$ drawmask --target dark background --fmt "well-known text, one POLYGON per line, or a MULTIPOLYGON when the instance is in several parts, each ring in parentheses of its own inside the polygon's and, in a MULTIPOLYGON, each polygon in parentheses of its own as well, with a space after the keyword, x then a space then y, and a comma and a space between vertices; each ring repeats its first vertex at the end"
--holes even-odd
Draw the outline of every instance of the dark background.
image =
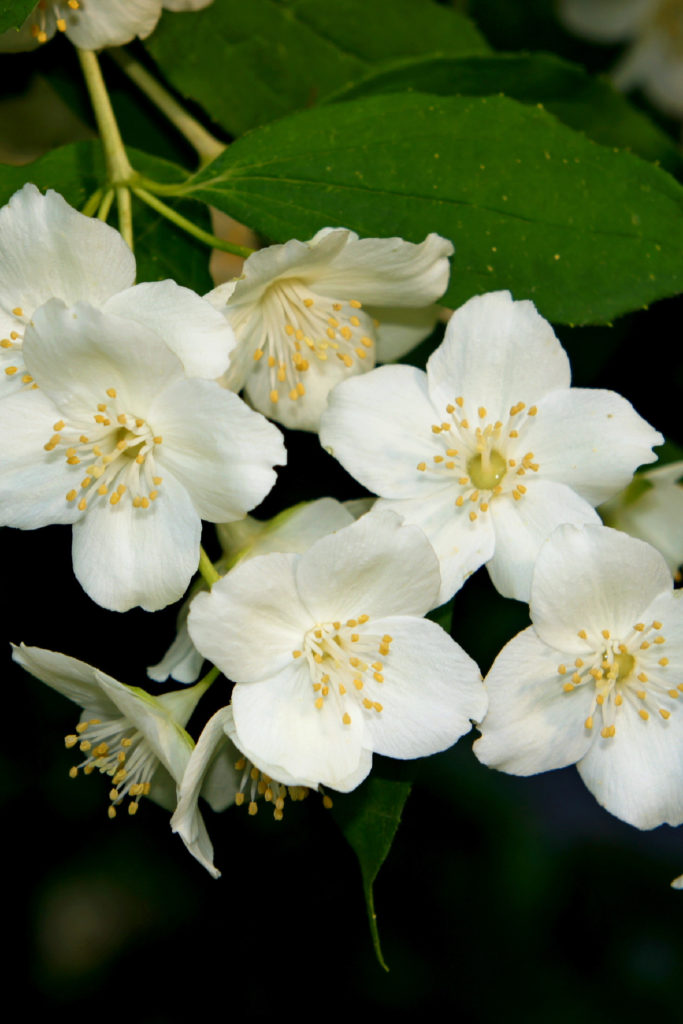
MULTIPOLYGON (((398 765, 377 759, 376 771, 416 780, 394 846, 376 884, 376 906, 389 975, 378 968, 370 942, 357 864, 334 820, 315 797, 287 808, 281 824, 262 811, 253 819, 235 807, 220 816, 205 813, 223 878, 213 881, 169 831, 167 814, 144 800, 137 817, 106 818, 108 779, 67 777, 74 759, 61 740, 78 721, 79 710, 13 665, 8 654, 2 664, 6 727, 0 747, 6 991, 18 994, 25 1010, 61 1011, 106 1021, 129 1014, 145 1022, 181 1020, 189 1013, 226 1016, 300 1011, 324 1015, 358 1009, 451 1011, 465 1020, 577 1021, 634 1020, 660 1012, 679 1019, 683 984, 683 894, 669 889, 670 880, 683 871, 683 832, 665 827, 643 834, 602 811, 571 769, 519 780, 479 766, 467 736, 453 750, 425 761, 398 765)), ((128 683, 145 685, 144 666, 158 660, 173 636, 175 611, 118 615, 99 609, 83 595, 71 571, 69 529, 53 527, 35 533, 3 530, 3 636, 80 657, 128 683)), ((681 301, 671 300, 619 320, 613 328, 557 329, 574 366, 574 384, 613 388, 631 399, 639 412, 676 443, 683 444, 680 410, 683 376, 680 342, 681 301), (679 355, 663 355, 669 340, 679 355)), ((479 0, 468 7, 494 46, 504 49, 551 49, 598 70, 608 68, 617 51, 585 44, 562 33, 546 0, 519 3, 479 0)), ((482 569, 456 597, 453 635, 486 671, 503 643, 528 623, 524 606, 499 598, 482 569)), ((290 464, 261 512, 268 516, 296 501, 331 494, 341 498, 359 496, 359 487, 320 449, 314 435, 287 435, 290 464)), ((57 43, 34 57, 8 59, 4 90, 18 98, 38 73, 50 76, 69 59, 57 43)), ((193 733, 229 693, 221 680, 202 703, 193 733)), ((177 159, 187 158, 169 135, 164 143, 177 159)), ((216 553, 211 527, 206 528, 206 547, 216 553)), ((680 126, 658 119, 676 135, 680 126)))

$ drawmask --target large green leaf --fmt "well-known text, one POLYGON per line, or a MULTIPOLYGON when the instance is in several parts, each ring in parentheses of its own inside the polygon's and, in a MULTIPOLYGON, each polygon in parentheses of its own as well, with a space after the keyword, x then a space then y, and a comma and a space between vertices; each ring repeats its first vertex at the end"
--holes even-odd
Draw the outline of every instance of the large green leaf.
POLYGON ((256 130, 238 141, 191 180, 182 192, 213 204, 276 241, 308 237, 325 225, 344 225, 367 237, 397 235, 417 242, 433 230, 453 240, 456 250, 446 304, 457 306, 474 294, 509 287, 517 298, 531 298, 547 318, 562 323, 598 323, 683 290, 683 188, 663 170, 628 153, 602 147, 564 125, 545 111, 503 97, 473 98, 391 94, 303 112, 256 130))
POLYGON ((410 783, 377 778, 373 776, 355 791, 336 800, 332 812, 344 835, 356 854, 359 862, 371 933, 376 955, 381 966, 388 970, 382 954, 375 910, 373 888, 376 877, 389 852, 400 821, 403 808, 410 792, 410 783))
POLYGON ((235 135, 299 109, 313 105, 324 95, 364 76, 378 60, 435 52, 454 54, 486 52, 489 48, 471 22, 463 15, 426 0, 230 0, 216 0, 208 9, 188 15, 165 16, 145 45, 173 86, 185 96, 197 101, 225 129, 235 135))
POLYGON ((525 103, 541 103, 568 126, 581 130, 600 144, 629 149, 650 160, 657 161, 674 173, 683 170, 683 157, 670 136, 634 107, 605 79, 591 76, 581 67, 548 54, 531 54, 502 54, 465 57, 423 57, 397 62, 391 67, 380 70, 328 97, 325 102, 335 102, 383 93, 411 91, 444 95, 493 95, 501 93, 525 103))
POLYGON ((0 32, 19 28, 27 18, 31 11, 36 5, 36 0, 0 0, 0 32))
MULTIPOLYGON (((148 207, 136 202, 134 206, 134 230, 138 280, 150 281, 172 278, 202 294, 213 286, 208 270, 209 249, 175 227, 148 207)), ((0 165, 0 205, 4 205, 15 191, 30 181, 44 190, 50 188, 60 192, 73 207, 80 208, 105 179, 104 164, 101 148, 97 142, 80 142, 55 149, 31 164, 19 166, 0 165)), ((185 180, 186 172, 176 165, 131 150, 128 155, 138 170, 160 181, 171 183, 185 180)), ((190 216, 201 228, 210 229, 208 211, 196 204, 175 204, 178 211, 190 216)))

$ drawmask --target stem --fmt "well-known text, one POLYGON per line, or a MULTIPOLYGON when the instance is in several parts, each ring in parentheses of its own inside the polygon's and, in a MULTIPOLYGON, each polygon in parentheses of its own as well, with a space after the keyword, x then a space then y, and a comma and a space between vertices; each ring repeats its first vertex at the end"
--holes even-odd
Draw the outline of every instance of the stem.
POLYGON ((122 236, 133 251, 134 243, 132 221, 132 203, 130 190, 125 186, 120 186, 115 189, 119 221, 119 230, 122 236))
POLYGON ((214 583, 221 578, 202 546, 200 546, 199 571, 207 585, 211 588, 214 583))
POLYGON ((99 188, 91 195, 82 208, 80 212, 86 216, 94 216, 102 201, 102 199, 105 189, 99 188))
POLYGON ((108 179, 113 184, 129 180, 133 175, 133 169, 129 163, 97 57, 94 51, 76 49, 92 104, 106 159, 108 179))
POLYGON ((109 189, 102 198, 96 215, 101 221, 106 222, 115 197, 115 189, 109 189))
POLYGON ((202 689, 201 697, 207 691, 220 673, 220 669, 212 665, 212 667, 203 678, 192 688, 196 690, 202 689))
POLYGON ((210 162, 223 152, 226 146, 207 131, 147 70, 146 68, 122 49, 112 49, 107 52, 121 69, 158 108, 197 152, 202 166, 210 162))
POLYGON ((170 221, 202 242, 213 248, 222 250, 238 256, 246 258, 256 250, 229 242, 203 230, 146 190, 136 187, 132 190, 140 199, 170 221))

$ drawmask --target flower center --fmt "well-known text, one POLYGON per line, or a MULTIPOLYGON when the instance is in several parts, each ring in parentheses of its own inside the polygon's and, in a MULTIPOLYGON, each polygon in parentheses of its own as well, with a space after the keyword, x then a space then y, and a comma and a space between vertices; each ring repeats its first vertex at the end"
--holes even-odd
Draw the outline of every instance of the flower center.
POLYGON ((317 624, 305 633, 303 649, 291 652, 294 658, 305 657, 308 663, 316 708, 322 710, 329 701, 336 710, 345 725, 350 725, 352 720, 351 711, 382 712, 383 706, 376 698, 384 681, 384 662, 377 660, 378 654, 384 658, 389 655, 393 638, 387 634, 381 636, 370 633, 366 628, 370 617, 364 614, 344 622, 336 621, 317 624))
POLYGON ((528 424, 539 413, 536 406, 527 407, 522 400, 513 405, 505 416, 495 420, 482 405, 468 417, 464 398, 460 396, 446 406, 446 419, 431 426, 431 442, 437 453, 417 464, 418 471, 430 474, 437 481, 442 481, 444 472, 450 477, 456 491, 455 505, 457 509, 467 510, 471 522, 476 521, 480 513, 487 513, 490 502, 502 494, 509 493, 518 502, 528 490, 521 479, 528 473, 538 472, 539 466, 532 451, 526 451, 523 436, 528 424))
POLYGON ((135 508, 147 509, 157 496, 163 478, 156 473, 155 457, 163 439, 155 434, 145 419, 125 411, 114 387, 106 390, 108 401, 99 403, 93 417, 94 423, 68 424, 62 419, 52 425, 55 432, 43 447, 48 454, 63 447, 67 466, 83 466, 79 472, 85 472, 78 489, 72 488, 66 494, 67 503, 78 501, 78 510, 85 511, 90 500, 103 500, 107 497, 113 507, 127 494, 135 508))
POLYGON ((67 29, 67 20, 73 12, 78 11, 81 7, 79 0, 66 0, 66 4, 58 0, 40 0, 33 12, 30 30, 33 37, 41 44, 45 43, 49 37, 48 32, 47 13, 50 8, 55 17, 57 30, 64 33, 67 29))
POLYGON ((505 475, 508 469, 506 460, 496 448, 490 450, 486 449, 482 452, 472 456, 467 463, 467 470, 471 480, 475 487, 485 490, 492 490, 498 485, 505 475))
MULTIPOLYGON (((617 711, 627 701, 637 709, 639 717, 646 723, 655 711, 665 720, 669 718, 673 707, 683 691, 683 683, 674 688, 666 677, 669 659, 661 654, 661 646, 667 641, 661 632, 662 623, 654 619, 651 624, 637 623, 623 641, 613 639, 608 629, 597 631, 579 630, 578 637, 586 643, 586 656, 576 658, 570 680, 563 683, 563 690, 568 694, 583 686, 592 686, 594 693, 589 715, 583 724, 588 731, 594 728, 594 717, 597 711, 602 717, 601 737, 608 739, 615 735, 617 711)), ((559 677, 566 677, 570 670, 566 664, 558 665, 559 677)))
POLYGON ((79 765, 72 766, 69 772, 70 778, 76 778, 80 767, 87 776, 96 769, 112 777, 113 786, 109 793, 110 805, 108 809, 109 818, 116 818, 116 807, 128 796, 133 798, 128 806, 129 814, 134 815, 138 809, 140 797, 150 794, 151 780, 158 765, 158 760, 141 734, 124 716, 114 719, 102 719, 94 717, 82 720, 76 727, 76 732, 65 737, 65 746, 70 749, 78 744, 81 752, 87 755, 79 765))
POLYGON ((242 806, 247 800, 248 794, 248 815, 255 815, 258 811, 257 799, 262 796, 264 801, 273 805, 273 818, 279 821, 283 819, 285 802, 288 795, 292 802, 304 800, 309 794, 309 788, 302 786, 285 786, 261 771, 243 756, 235 763, 234 767, 237 772, 242 772, 240 787, 235 797, 236 806, 242 806))
POLYGON ((367 368, 374 366, 375 329, 377 325, 363 310, 359 300, 337 301, 314 293, 299 279, 287 279, 273 283, 264 297, 263 308, 265 335, 262 346, 255 350, 253 357, 256 362, 266 359, 271 384, 270 399, 275 405, 283 395, 295 402, 307 392, 303 380, 313 361, 322 364, 337 359, 349 370, 357 363, 367 362, 367 368))

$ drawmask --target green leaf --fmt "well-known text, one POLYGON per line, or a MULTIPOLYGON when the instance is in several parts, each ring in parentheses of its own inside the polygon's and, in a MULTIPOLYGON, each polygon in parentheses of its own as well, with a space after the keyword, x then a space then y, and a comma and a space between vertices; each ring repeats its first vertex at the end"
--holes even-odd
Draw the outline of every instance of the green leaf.
POLYGON ((489 51, 487 45, 469 19, 430 0, 247 0, 216 0, 208 9, 187 15, 166 15, 145 45, 173 86, 183 95, 201 103, 208 114, 235 136, 298 109, 312 106, 324 95, 364 76, 378 60, 431 52, 457 54, 489 51))
MULTIPOLYGON (((153 281, 171 278, 201 294, 214 287, 207 267, 211 250, 175 227, 144 204, 134 202, 134 230, 138 280, 153 281)), ((58 148, 30 164, 19 166, 0 165, 0 205, 4 205, 16 191, 29 181, 44 189, 55 189, 73 206, 79 210, 91 194, 98 189, 105 179, 104 162, 100 145, 96 142, 81 142, 58 148)), ((188 174, 178 166, 130 149, 129 156, 136 169, 155 180, 170 183, 183 182, 188 174)), ((177 210, 206 230, 210 230, 208 211, 194 203, 175 204, 177 210)), ((109 217, 115 224, 115 214, 109 217)))
POLYGON ((525 103, 542 104, 566 124, 585 133, 600 144, 629 149, 652 161, 658 161, 673 173, 683 170, 683 156, 669 135, 631 105, 607 80, 589 75, 582 67, 548 54, 531 54, 502 54, 465 57, 425 57, 400 62, 389 68, 380 70, 328 97, 326 102, 336 102, 384 93, 411 91, 443 95, 487 96, 501 93, 525 103))
POLYGON ((4 32, 11 29, 19 29, 36 5, 36 0, 0 0, 0 32, 4 32))
POLYGON ((378 778, 373 776, 355 791, 336 800, 332 812, 344 835, 356 854, 359 862, 373 944, 378 961, 385 970, 389 971, 382 954, 374 903, 373 886, 378 873, 388 854, 400 822, 402 811, 411 788, 409 783, 378 778))
POLYGON ((391 94, 303 112, 257 130, 237 142, 193 178, 182 192, 211 203, 275 241, 310 237, 321 227, 343 225, 367 237, 395 235, 419 242, 432 230, 454 241, 456 251, 444 304, 458 306, 474 294, 509 288, 517 299, 531 298, 547 319, 571 324, 604 323, 618 315, 683 290, 683 188, 663 170, 628 153, 602 147, 564 125, 546 111, 502 97, 476 98, 391 94))

